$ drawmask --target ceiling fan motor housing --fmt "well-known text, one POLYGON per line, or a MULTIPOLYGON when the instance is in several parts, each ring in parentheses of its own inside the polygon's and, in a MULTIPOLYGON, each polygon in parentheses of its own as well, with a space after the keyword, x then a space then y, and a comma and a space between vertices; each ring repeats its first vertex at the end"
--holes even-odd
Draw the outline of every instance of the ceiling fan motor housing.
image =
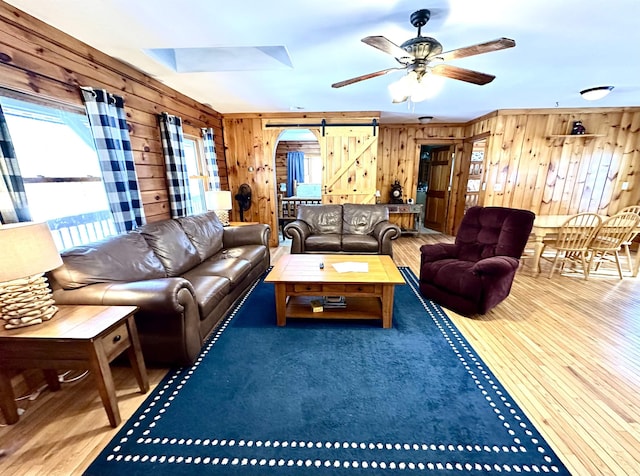
POLYGON ((430 37, 418 37, 407 40, 399 46, 409 53, 413 57, 417 59, 423 59, 440 54, 443 49, 441 43, 435 39, 430 37))

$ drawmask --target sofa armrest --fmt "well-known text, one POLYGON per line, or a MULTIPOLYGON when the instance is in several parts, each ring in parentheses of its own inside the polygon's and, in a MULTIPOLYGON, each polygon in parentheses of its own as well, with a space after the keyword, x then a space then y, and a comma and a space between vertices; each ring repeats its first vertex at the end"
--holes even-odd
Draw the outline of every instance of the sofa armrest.
POLYGON ((263 245, 269 248, 269 244, 271 233, 271 227, 266 224, 252 224, 252 225, 224 227, 223 240, 223 246, 226 248, 231 248, 244 245, 263 245))
POLYGON ((195 301, 195 292, 191 283, 182 278, 175 277, 173 278, 163 278, 140 281, 111 283, 98 283, 71 290, 60 289, 54 290, 53 297, 57 304, 106 305, 135 305, 146 310, 167 312, 167 310, 182 311, 185 305, 184 301, 189 299, 195 301))
POLYGON ((455 244, 451 243, 438 243, 430 245, 422 245, 420 249, 421 257, 421 264, 437 261, 444 259, 453 259, 457 258, 457 248, 455 244))
POLYGON ((372 232, 372 236, 378 241, 379 248, 378 253, 385 255, 393 256, 392 251, 392 245, 391 240, 394 240, 401 236, 401 228, 387 220, 385 220, 376 224, 372 232))
POLYGON ((305 221, 301 220, 294 220, 286 225, 283 230, 283 235, 287 238, 292 239, 291 254, 300 254, 305 252, 305 240, 311 233, 311 229, 305 221))
POLYGON ((518 268, 519 262, 517 259, 507 256, 496 256, 479 260, 471 269, 472 272, 479 275, 489 275, 493 278, 498 278, 508 275, 518 268))
POLYGON ((193 363, 200 351, 202 344, 202 338, 200 334, 200 316, 193 286, 185 278, 174 277, 140 281, 111 283, 98 283, 71 290, 56 289, 52 295, 57 304, 93 305, 134 305, 140 307, 135 317, 143 353, 145 360, 153 362, 186 365, 193 363))

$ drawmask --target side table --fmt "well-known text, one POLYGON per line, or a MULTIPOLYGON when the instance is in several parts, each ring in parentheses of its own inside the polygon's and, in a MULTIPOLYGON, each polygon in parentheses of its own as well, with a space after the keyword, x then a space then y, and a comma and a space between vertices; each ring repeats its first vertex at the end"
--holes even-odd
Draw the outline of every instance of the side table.
POLYGON ((260 223, 256 221, 248 222, 237 222, 231 221, 230 223, 229 221, 229 226, 246 226, 255 224, 259 224, 260 223))
POLYGON ((15 424, 19 418, 14 394, 8 369, 21 369, 42 368, 50 391, 60 390, 57 369, 89 369, 93 375, 111 426, 116 427, 121 421, 110 364, 119 355, 126 351, 141 392, 145 393, 150 389, 133 314, 139 309, 135 306, 104 306, 60 305, 58 311, 51 320, 38 325, 9 330, 0 328, 0 406, 8 424, 15 424))

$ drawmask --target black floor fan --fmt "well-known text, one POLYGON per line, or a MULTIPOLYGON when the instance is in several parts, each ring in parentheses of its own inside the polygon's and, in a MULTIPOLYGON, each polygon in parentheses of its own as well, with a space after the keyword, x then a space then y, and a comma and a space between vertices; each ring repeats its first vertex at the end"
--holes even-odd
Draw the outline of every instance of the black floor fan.
POLYGON ((238 203, 240 212, 240 221, 243 222, 244 220, 244 211, 250 210, 251 202, 251 188, 247 183, 240 185, 240 186, 236 195, 235 194, 235 199, 238 203))

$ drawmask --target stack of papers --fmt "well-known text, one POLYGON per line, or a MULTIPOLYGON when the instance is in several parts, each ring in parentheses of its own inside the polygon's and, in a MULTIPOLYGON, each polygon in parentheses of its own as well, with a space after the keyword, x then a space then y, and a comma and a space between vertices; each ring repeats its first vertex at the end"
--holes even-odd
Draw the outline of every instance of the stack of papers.
POLYGON ((359 262, 341 262, 333 264, 334 269, 339 273, 350 272, 368 272, 368 263, 364 262, 365 263, 359 262))

